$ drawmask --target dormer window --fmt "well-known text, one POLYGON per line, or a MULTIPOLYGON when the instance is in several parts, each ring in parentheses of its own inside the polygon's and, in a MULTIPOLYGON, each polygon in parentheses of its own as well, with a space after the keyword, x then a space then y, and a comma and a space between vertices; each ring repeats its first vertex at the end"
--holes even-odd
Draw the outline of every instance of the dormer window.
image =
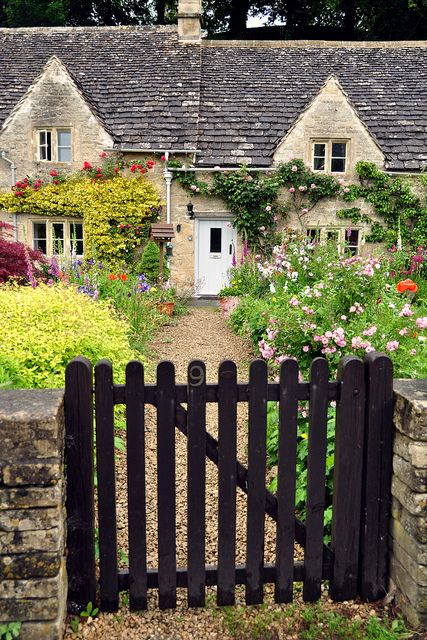
POLYGON ((47 162, 72 163, 72 146, 71 129, 55 128, 48 129, 41 129, 37 130, 37 156, 39 161, 47 162))
POLYGON ((313 169, 316 171, 324 171, 332 173, 345 173, 347 168, 348 145, 348 141, 323 140, 313 141, 313 169))

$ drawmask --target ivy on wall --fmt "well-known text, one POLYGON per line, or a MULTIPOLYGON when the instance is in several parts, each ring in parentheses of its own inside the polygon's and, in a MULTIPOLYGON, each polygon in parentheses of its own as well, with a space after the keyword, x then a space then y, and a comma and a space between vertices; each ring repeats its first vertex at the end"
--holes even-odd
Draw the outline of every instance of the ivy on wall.
POLYGON ((95 253, 100 260, 107 260, 111 263, 128 260, 133 256, 135 248, 147 237, 150 223, 159 218, 161 201, 156 189, 143 175, 155 164, 150 159, 146 164, 127 163, 116 159, 108 158, 97 168, 86 162, 79 173, 66 176, 53 170, 47 180, 32 180, 28 178, 18 182, 12 192, 0 192, 0 207, 17 214, 64 217, 83 217, 85 236, 85 254, 89 259, 95 253), (124 173, 126 169, 130 170, 130 176, 124 173))
MULTIPOLYGON (((255 247, 266 244, 265 237, 274 231, 278 216, 286 214, 286 209, 279 201, 280 195, 286 188, 290 196, 289 204, 295 211, 302 227, 306 226, 305 220, 308 213, 321 199, 332 197, 341 198, 344 202, 351 203, 361 197, 372 204, 376 213, 384 220, 384 224, 374 221, 356 206, 337 210, 337 217, 350 220, 354 224, 363 222, 371 224, 371 233, 365 238, 369 242, 380 242, 385 241, 389 244, 408 242, 424 245, 427 241, 427 209, 413 191, 408 181, 400 177, 392 177, 379 170, 373 163, 360 162, 355 166, 362 184, 345 186, 344 181, 326 174, 313 173, 301 160, 296 159, 278 166, 276 172, 249 172, 246 166, 239 171, 214 172, 212 182, 208 183, 198 179, 194 171, 176 172, 176 179, 189 193, 221 197, 234 215, 236 228, 247 237, 249 243, 255 247)), ((170 161, 169 167, 182 166, 178 161, 170 161)), ((422 179, 427 188, 427 176, 422 179)))

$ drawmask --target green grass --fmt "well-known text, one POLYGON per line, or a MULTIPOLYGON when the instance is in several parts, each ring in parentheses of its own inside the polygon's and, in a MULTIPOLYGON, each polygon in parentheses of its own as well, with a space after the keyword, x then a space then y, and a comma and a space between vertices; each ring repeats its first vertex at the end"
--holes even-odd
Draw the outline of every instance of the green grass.
POLYGON ((413 638, 414 634, 409 630, 401 618, 397 618, 393 620, 383 620, 373 615, 364 620, 359 620, 349 617, 349 612, 344 608, 340 611, 325 610, 320 603, 296 605, 295 603, 281 608, 264 605, 256 606, 241 606, 217 608, 212 610, 215 616, 219 616, 224 627, 231 636, 239 640, 276 640, 289 634, 289 637, 298 637, 298 640, 401 640, 413 638))

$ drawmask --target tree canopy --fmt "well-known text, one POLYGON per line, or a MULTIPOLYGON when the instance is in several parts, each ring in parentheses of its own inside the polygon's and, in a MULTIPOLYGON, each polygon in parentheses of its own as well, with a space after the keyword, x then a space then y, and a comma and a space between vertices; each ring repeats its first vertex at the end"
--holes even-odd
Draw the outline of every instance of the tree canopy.
MULTIPOLYGON (((217 0, 203 0, 204 30, 209 37, 248 37, 258 39, 316 38, 365 40, 412 39, 427 39, 427 0, 326 0, 217 0), (267 26, 256 29, 246 29, 247 19, 252 16, 264 17, 267 26)), ((169 24, 176 22, 177 0, 150 0, 146 2, 139 0, 0 0, 0 25, 4 27, 35 26, 147 24, 169 24)))

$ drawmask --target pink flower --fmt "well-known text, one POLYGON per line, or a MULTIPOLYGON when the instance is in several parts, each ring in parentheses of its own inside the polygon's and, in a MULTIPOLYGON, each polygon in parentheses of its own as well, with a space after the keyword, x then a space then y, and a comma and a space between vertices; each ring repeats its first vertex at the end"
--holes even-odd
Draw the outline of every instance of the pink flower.
POLYGON ((310 186, 311 189, 315 189, 316 187, 316 186, 313 182, 310 186))
POLYGON ((292 172, 296 172, 298 171, 298 167, 295 165, 293 165, 291 169, 292 172))
POLYGON ((299 191, 302 192, 303 192, 307 190, 307 187, 303 185, 300 185, 298 188, 299 191))
POLYGON ((307 353, 309 351, 310 347, 308 345, 304 345, 302 349, 303 351, 303 352, 307 353))
POLYGON ((396 339, 395 341, 391 341, 387 342, 386 346, 386 350, 390 352, 397 350, 399 346, 399 343, 396 339))
POLYGON ((420 317, 416 319, 416 324, 418 328, 423 329, 427 328, 427 316, 425 317, 420 317))
POLYGON ((302 214, 306 214, 308 213, 308 209, 306 208, 302 208, 301 211, 302 214))
POLYGON ((344 179, 342 178, 340 178, 338 182, 339 182, 340 185, 343 185, 344 183, 344 179))
POLYGON ((107 155, 108 154, 104 151, 102 151, 99 153, 99 157, 101 158, 105 158, 107 155))
POLYGON ((400 317, 409 317, 413 315, 414 315, 414 311, 411 310, 410 304, 406 303, 403 307, 399 314, 400 317))
POLYGON ((410 351, 410 355, 413 356, 415 356, 417 352, 416 349, 411 349, 410 351))
POLYGON ((342 315, 341 314, 340 319, 345 321, 346 319, 347 321, 347 317, 346 315, 342 315))
POLYGON ((399 334, 402 336, 406 335, 408 333, 408 329, 406 328, 401 328, 403 329, 399 330, 399 334))
POLYGON ((299 304, 299 302, 297 298, 293 297, 289 300, 289 304, 294 307, 298 306, 299 304))
POLYGON ((371 327, 363 331, 362 334, 365 336, 371 336, 375 334, 377 330, 377 327, 375 326, 371 326, 371 327))
POLYGON ((196 191, 197 190, 197 186, 193 184, 193 185, 190 186, 190 188, 192 191, 196 191))
POLYGON ((344 187, 343 191, 346 193, 347 193, 351 190, 347 187, 344 187))
POLYGON ((289 189, 289 193, 293 193, 295 192, 295 188, 294 187, 290 187, 289 189))
POLYGON ((272 210, 272 207, 269 205, 268 204, 265 208, 266 211, 268 212, 272 210))

